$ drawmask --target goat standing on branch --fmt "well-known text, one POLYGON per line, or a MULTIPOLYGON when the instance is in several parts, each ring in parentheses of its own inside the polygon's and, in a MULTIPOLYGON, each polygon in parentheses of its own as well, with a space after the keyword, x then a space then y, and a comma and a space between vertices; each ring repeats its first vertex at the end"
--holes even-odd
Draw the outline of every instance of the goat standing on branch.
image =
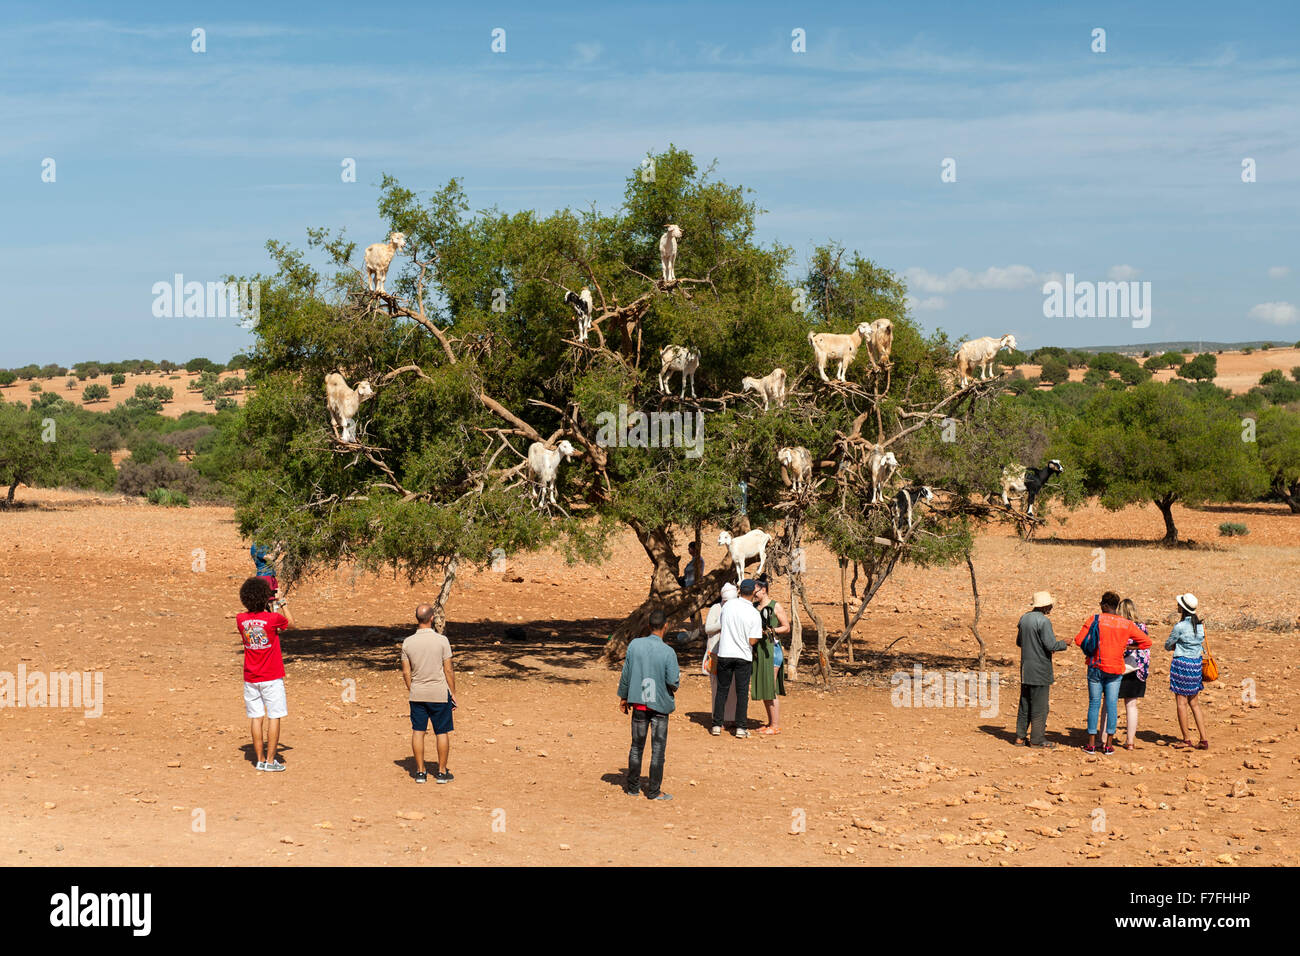
POLYGON ((1002 474, 1002 490, 1001 499, 1003 504, 1009 507, 1009 494, 1025 495, 1027 515, 1034 515, 1034 504, 1036 497, 1052 476, 1064 472, 1060 460, 1053 459, 1045 465, 1038 468, 1030 469, 1021 464, 1011 464, 1004 467, 1002 474))
POLYGON ((890 510, 897 536, 901 538, 904 532, 912 529, 914 522, 914 512, 923 504, 927 504, 935 500, 931 487, 915 484, 900 490, 891 501, 890 510))
POLYGON ((769 410, 771 403, 775 403, 778 407, 784 407, 786 396, 786 374, 783 368, 778 367, 763 378, 746 377, 742 378, 742 392, 755 391, 762 397, 764 411, 769 410))
POLYGON ((326 400, 334 435, 342 441, 350 443, 356 442, 356 419, 360 403, 375 394, 371 382, 364 380, 359 382, 355 390, 349 387, 343 376, 337 372, 326 374, 325 381, 326 400))
POLYGON ((407 238, 400 232, 392 232, 387 243, 376 243, 367 247, 364 254, 364 261, 368 290, 386 294, 385 287, 386 274, 397 251, 404 247, 407 238))
POLYGON ((796 494, 800 494, 810 486, 812 481, 812 460, 809 450, 801 445, 791 447, 782 447, 778 452, 778 459, 781 465, 781 480, 796 494))
POLYGON ((743 581, 746 561, 755 557, 759 557, 759 566, 754 577, 761 576, 765 565, 766 549, 772 538, 768 533, 759 529, 755 529, 734 539, 728 531, 722 531, 719 536, 718 544, 727 548, 737 571, 738 584, 743 581))
POLYGON ((881 445, 873 445, 868 458, 868 465, 872 488, 871 504, 879 503, 882 499, 882 491, 886 484, 890 481, 897 469, 899 464, 896 457, 892 451, 885 451, 881 445))
POLYGON ((987 380, 990 376, 990 367, 998 352, 1004 349, 1013 350, 1017 347, 1016 338, 1011 334, 1007 334, 998 339, 986 336, 968 341, 959 346, 954 358, 958 369, 960 387, 965 387, 972 381, 974 368, 978 365, 980 369, 980 380, 987 380))
POLYGON ((868 357, 874 367, 880 368, 885 366, 889 363, 893 339, 893 323, 888 319, 878 319, 871 323, 870 332, 866 340, 868 348, 868 357))
POLYGON ((667 224, 659 243, 661 259, 662 277, 665 282, 675 281, 675 262, 678 251, 678 241, 684 236, 681 228, 674 224, 667 224))
POLYGON ((578 337, 583 343, 587 342, 591 330, 594 307, 592 294, 589 287, 584 286, 580 293, 566 292, 565 302, 573 308, 577 316, 578 324, 578 337))
POLYGON ((549 504, 558 506, 555 485, 561 460, 571 458, 574 454, 574 448, 568 440, 562 440, 552 449, 545 442, 535 441, 529 447, 527 461, 529 473, 533 484, 533 498, 539 508, 547 506, 549 496, 549 504))
POLYGON ((854 332, 847 334, 809 332, 808 338, 814 350, 820 376, 823 381, 829 381, 826 374, 826 366, 828 361, 833 359, 838 362, 837 381, 844 382, 847 367, 853 360, 864 339, 872 334, 872 326, 864 322, 858 325, 854 332))
POLYGON ((669 392, 667 379, 671 373, 678 372, 682 375, 681 398, 685 397, 687 381, 689 379, 692 399, 696 397, 694 385, 694 377, 699 366, 701 355, 697 349, 676 345, 667 345, 661 351, 661 371, 658 379, 661 392, 665 394, 669 392))

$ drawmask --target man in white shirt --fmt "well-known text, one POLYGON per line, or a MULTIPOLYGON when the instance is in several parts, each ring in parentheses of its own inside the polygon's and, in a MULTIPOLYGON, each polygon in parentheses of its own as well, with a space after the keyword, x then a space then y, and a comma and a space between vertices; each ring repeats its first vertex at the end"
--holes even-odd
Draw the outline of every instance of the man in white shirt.
POLYGON ((746 725, 754 646, 762 637, 761 616, 752 603, 755 586, 754 580, 744 579, 739 588, 739 597, 724 603, 720 616, 721 628, 716 649, 718 686, 714 697, 711 735, 721 735, 724 705, 734 681, 736 704, 737 727, 735 737, 748 737, 746 725))
MULTIPOLYGON (((710 607, 705 623, 704 629, 706 636, 706 654, 703 661, 702 673, 710 678, 711 688, 711 708, 717 693, 717 661, 716 652, 721 633, 721 612, 724 604, 739 597, 736 584, 728 582, 721 587, 721 600, 710 607)), ((734 685, 724 702, 723 714, 725 727, 734 728, 736 717, 737 703, 734 685)))

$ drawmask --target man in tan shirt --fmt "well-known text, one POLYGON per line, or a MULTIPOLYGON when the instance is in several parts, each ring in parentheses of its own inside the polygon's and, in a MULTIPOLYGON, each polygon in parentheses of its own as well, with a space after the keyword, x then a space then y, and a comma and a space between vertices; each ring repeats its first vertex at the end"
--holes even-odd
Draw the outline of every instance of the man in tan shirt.
POLYGON ((447 769, 449 746, 449 735, 453 728, 452 712, 455 706, 455 680, 451 659, 452 653, 447 637, 433 629, 434 607, 424 604, 416 608, 417 630, 402 643, 402 673, 408 690, 412 733, 412 748, 416 766, 415 780, 418 784, 427 782, 424 755, 425 734, 431 721, 435 732, 438 761, 435 765, 435 783, 450 783, 455 778, 447 769))

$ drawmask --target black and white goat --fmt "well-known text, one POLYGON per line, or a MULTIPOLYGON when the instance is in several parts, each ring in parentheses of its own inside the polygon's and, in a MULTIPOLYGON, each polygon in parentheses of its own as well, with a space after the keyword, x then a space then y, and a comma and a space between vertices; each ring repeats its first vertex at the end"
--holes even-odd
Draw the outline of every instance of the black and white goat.
POLYGON ((1039 493, 1052 476, 1064 472, 1060 460, 1053 459, 1042 467, 1030 469, 1018 463, 1005 466, 1002 473, 1002 489, 1001 498, 1003 505, 1010 507, 1009 494, 1025 495, 1026 511, 1031 517, 1034 513, 1034 502, 1039 493))
POLYGON ((934 494, 929 486, 914 484, 900 490, 890 502, 890 511, 896 533, 899 537, 906 531, 910 531, 914 523, 914 512, 923 504, 928 504, 934 500, 934 494))
POLYGON ((589 287, 584 286, 580 293, 566 292, 564 301, 574 309, 578 322, 578 338, 585 343, 591 330, 594 307, 592 294, 589 287))

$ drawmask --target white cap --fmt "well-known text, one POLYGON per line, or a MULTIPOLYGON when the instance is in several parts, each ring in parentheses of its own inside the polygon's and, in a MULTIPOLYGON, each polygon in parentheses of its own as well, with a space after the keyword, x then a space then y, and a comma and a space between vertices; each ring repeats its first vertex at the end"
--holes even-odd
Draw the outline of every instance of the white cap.
POLYGON ((724 584, 721 590, 721 598, 724 601, 735 599, 740 595, 736 586, 729 582, 724 584))

